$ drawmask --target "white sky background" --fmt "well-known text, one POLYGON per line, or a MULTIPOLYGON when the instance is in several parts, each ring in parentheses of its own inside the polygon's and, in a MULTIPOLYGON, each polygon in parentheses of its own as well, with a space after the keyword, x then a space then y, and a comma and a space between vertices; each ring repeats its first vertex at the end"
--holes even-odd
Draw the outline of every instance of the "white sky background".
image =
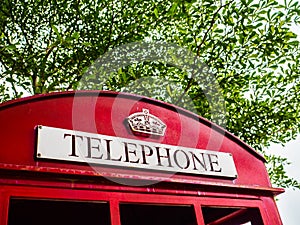
MULTIPOLYGON (((277 201, 277 205, 284 225, 299 225, 300 215, 299 216, 300 210, 300 190, 294 190, 291 188, 286 190, 286 192, 278 196, 279 201, 277 201)), ((296 179, 300 181, 300 136, 296 140, 290 141, 284 148, 280 145, 271 145, 270 150, 273 154, 282 156, 288 158, 288 161, 292 162, 290 165, 286 166, 287 175, 296 179)))
MULTIPOLYGON (((285 193, 278 196, 277 206, 283 223, 285 225, 300 225, 300 189, 294 190, 290 187, 289 189, 285 189, 285 193)), ((285 167, 288 176, 294 178, 300 182, 300 135, 298 135, 297 139, 289 142, 284 147, 279 144, 275 144, 271 145, 268 152, 279 156, 286 157, 291 164, 285 167)), ((300 39, 300 26, 293 25, 291 30, 298 35, 298 39, 300 39)), ((282 3, 282 0, 278 1, 282 3)))

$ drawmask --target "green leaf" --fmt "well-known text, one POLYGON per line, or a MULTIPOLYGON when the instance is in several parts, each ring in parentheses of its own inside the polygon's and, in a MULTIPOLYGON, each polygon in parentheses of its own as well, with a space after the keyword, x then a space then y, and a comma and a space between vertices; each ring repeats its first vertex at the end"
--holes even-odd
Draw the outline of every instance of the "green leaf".
POLYGON ((81 37, 80 36, 79 32, 75 32, 72 34, 72 38, 73 38, 77 40, 81 37))
POLYGON ((61 35, 58 29, 55 25, 51 25, 52 30, 54 31, 60 41, 62 39, 61 35))
POLYGON ((172 92, 170 86, 171 85, 168 85, 166 86, 167 92, 169 95, 170 96, 172 96, 172 92))
MULTIPOLYGON (((171 16, 172 15, 176 12, 178 5, 178 4, 174 2, 172 5, 172 8, 171 6, 169 13, 170 11, 171 16)), ((157 18, 158 18, 158 13, 157 11, 157 15, 155 14, 157 18)))
POLYGON ((16 48, 17 50, 16 45, 12 44, 7 46, 6 45, 6 49, 11 50, 16 50, 16 48))
POLYGON ((82 44, 87 47, 91 47, 93 45, 91 43, 87 42, 83 42, 82 44))
POLYGON ((153 12, 155 13, 153 14, 157 17, 155 18, 159 18, 159 16, 158 9, 156 7, 153 12))

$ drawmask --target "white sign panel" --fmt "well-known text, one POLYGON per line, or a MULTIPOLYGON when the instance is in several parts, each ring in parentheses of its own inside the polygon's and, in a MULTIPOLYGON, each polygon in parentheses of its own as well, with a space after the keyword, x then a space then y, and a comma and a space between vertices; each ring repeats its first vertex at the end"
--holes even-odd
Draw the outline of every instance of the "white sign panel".
POLYGON ((94 164, 116 166, 153 170, 194 174, 225 177, 236 178, 237 174, 232 155, 228 153, 211 151, 184 147, 176 146, 117 137, 77 131, 42 126, 38 126, 37 147, 36 157, 42 159, 48 159, 89 163, 94 164))

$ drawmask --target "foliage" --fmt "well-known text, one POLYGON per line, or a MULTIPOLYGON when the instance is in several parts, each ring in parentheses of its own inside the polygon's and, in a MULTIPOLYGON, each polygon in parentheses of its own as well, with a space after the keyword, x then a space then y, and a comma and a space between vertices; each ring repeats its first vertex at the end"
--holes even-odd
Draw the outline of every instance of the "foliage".
POLYGON ((276 184, 279 186, 284 188, 293 187, 293 189, 297 188, 300 189, 300 183, 293 179, 288 177, 284 171, 284 166, 291 164, 286 160, 288 159, 276 156, 272 155, 271 155, 266 157, 269 167, 269 175, 271 179, 272 180, 276 180, 276 184))
MULTIPOLYGON (((139 41, 151 42, 156 41, 173 43, 194 53, 210 70, 217 80, 225 100, 227 129, 261 152, 273 142, 283 144, 296 137, 299 132, 299 102, 297 94, 300 88, 299 75, 300 67, 299 42, 290 28, 293 23, 298 24, 300 16, 299 2, 286 0, 282 5, 274 0, 263 0, 259 1, 245 0, 218 1, 208 0, 175 0, 171 1, 153 0, 110 1, 106 0, 91 1, 55 0, 50 1, 32 0, 3 0, 0 9, 0 90, 2 94, 0 101, 21 97, 25 93, 34 94, 76 89, 81 78, 86 76, 88 69, 98 57, 123 44, 139 41)), ((98 88, 130 91, 171 102, 187 108, 192 107, 201 115, 209 119, 213 119, 209 103, 203 89, 188 71, 165 62, 146 61, 129 65, 119 69, 97 86, 87 86, 91 88, 98 88), (140 82, 144 81, 143 85, 133 85, 136 80, 140 82), (192 100, 191 105, 183 95, 192 100)), ((286 176, 283 166, 287 159, 266 155, 273 184, 284 187, 288 186, 299 187, 299 183, 286 176)), ((208 78, 203 77, 202 82, 209 82, 208 78)), ((88 82, 96 77, 90 76, 88 82)))

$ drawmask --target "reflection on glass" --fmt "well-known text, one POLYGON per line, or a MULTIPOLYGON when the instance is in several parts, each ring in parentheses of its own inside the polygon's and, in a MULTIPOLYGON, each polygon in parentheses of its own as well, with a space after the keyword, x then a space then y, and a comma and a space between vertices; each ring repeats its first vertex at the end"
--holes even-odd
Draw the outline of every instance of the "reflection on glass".
POLYGON ((258 208, 243 208, 221 207, 202 207, 202 211, 205 223, 205 225, 263 225, 263 222, 258 208))

